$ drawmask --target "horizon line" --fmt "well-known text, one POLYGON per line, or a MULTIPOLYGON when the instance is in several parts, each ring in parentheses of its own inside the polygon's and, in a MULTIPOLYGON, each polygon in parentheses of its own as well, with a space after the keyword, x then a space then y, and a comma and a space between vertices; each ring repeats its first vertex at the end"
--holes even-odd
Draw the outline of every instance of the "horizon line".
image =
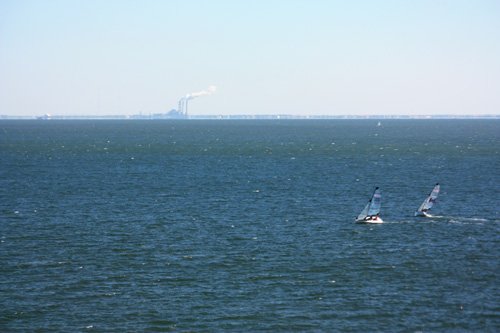
POLYGON ((209 115, 170 116, 162 113, 154 113, 146 115, 142 114, 128 115, 53 115, 47 114, 40 116, 30 115, 26 116, 0 115, 0 120, 16 119, 23 120, 35 119, 42 120, 63 120, 92 119, 97 120, 101 119, 132 120, 161 120, 182 119, 186 120, 207 119, 246 119, 250 120, 255 119, 500 119, 500 114, 445 114, 423 115, 407 115, 403 114, 397 115, 372 114, 360 115, 304 115, 282 114, 257 114, 209 115))

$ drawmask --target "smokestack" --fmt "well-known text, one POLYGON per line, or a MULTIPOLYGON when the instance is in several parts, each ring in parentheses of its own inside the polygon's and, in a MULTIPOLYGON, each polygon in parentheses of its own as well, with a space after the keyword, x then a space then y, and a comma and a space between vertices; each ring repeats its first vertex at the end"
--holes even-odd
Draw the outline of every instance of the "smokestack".
POLYGON ((180 115, 187 116, 188 114, 188 101, 201 96, 205 96, 213 94, 216 90, 216 86, 212 85, 211 85, 205 90, 204 90, 197 92, 190 93, 180 99, 178 105, 178 111, 180 115))
POLYGON ((184 98, 181 98, 178 103, 178 110, 179 114, 183 114, 184 104, 184 98))

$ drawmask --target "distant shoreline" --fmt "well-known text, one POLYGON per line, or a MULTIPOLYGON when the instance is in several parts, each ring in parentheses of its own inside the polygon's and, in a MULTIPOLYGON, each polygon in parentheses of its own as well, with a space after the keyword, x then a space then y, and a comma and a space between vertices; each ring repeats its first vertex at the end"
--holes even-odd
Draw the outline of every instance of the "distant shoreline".
POLYGON ((0 120, 207 120, 211 119, 218 120, 236 119, 245 120, 260 120, 297 119, 313 119, 311 120, 330 119, 334 120, 337 119, 370 119, 374 120, 397 119, 488 119, 500 119, 500 115, 410 115, 320 115, 272 115, 193 115, 181 117, 170 117, 164 114, 153 114, 149 115, 105 115, 101 116, 95 115, 55 115, 33 116, 20 116, 0 115, 0 120))

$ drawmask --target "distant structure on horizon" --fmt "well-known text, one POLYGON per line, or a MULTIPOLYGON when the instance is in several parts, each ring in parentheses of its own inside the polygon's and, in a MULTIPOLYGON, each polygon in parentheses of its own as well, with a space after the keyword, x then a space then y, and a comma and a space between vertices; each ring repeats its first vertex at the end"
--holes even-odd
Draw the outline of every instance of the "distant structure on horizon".
POLYGON ((42 116, 37 116, 36 119, 43 120, 48 120, 52 118, 52 116, 48 113, 47 113, 42 116))
POLYGON ((216 86, 212 85, 205 90, 200 91, 187 94, 178 101, 178 108, 171 110, 165 114, 158 114, 152 115, 158 118, 166 118, 183 119, 188 118, 188 107, 189 101, 197 97, 213 94, 216 90, 216 86))
POLYGON ((283 120, 290 119, 354 119, 374 119, 378 120, 391 119, 419 119, 423 120, 428 119, 493 119, 497 120, 500 119, 500 114, 460 115, 453 114, 431 115, 385 115, 381 114, 377 115, 304 115, 282 114, 253 114, 215 115, 192 115, 188 117, 186 113, 180 111, 173 109, 167 113, 145 114, 141 113, 133 115, 54 115, 46 114, 42 116, 16 116, 0 114, 0 120, 16 119, 37 120, 53 120, 100 119, 157 119, 246 119, 250 120, 263 119, 279 119, 283 120))

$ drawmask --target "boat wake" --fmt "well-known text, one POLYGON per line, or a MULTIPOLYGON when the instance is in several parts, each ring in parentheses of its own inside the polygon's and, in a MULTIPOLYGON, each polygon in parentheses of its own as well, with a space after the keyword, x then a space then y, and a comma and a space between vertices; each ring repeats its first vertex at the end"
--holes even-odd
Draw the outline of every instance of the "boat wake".
POLYGON ((436 215, 432 215, 434 216, 429 216, 424 219, 430 222, 444 222, 460 224, 472 224, 483 223, 491 221, 497 221, 479 217, 462 217, 456 216, 436 215))
POLYGON ((453 217, 449 216, 451 217, 445 217, 447 218, 449 223, 462 224, 481 224, 485 222, 489 222, 490 220, 485 218, 471 217, 470 218, 464 217, 453 217))
POLYGON ((500 219, 490 219, 479 217, 462 217, 454 216, 436 215, 432 215, 424 218, 420 217, 416 218, 414 217, 410 218, 406 217, 399 219, 389 220, 385 220, 383 224, 397 224, 434 223, 442 223, 469 224, 480 224, 488 222, 500 222, 500 219))

